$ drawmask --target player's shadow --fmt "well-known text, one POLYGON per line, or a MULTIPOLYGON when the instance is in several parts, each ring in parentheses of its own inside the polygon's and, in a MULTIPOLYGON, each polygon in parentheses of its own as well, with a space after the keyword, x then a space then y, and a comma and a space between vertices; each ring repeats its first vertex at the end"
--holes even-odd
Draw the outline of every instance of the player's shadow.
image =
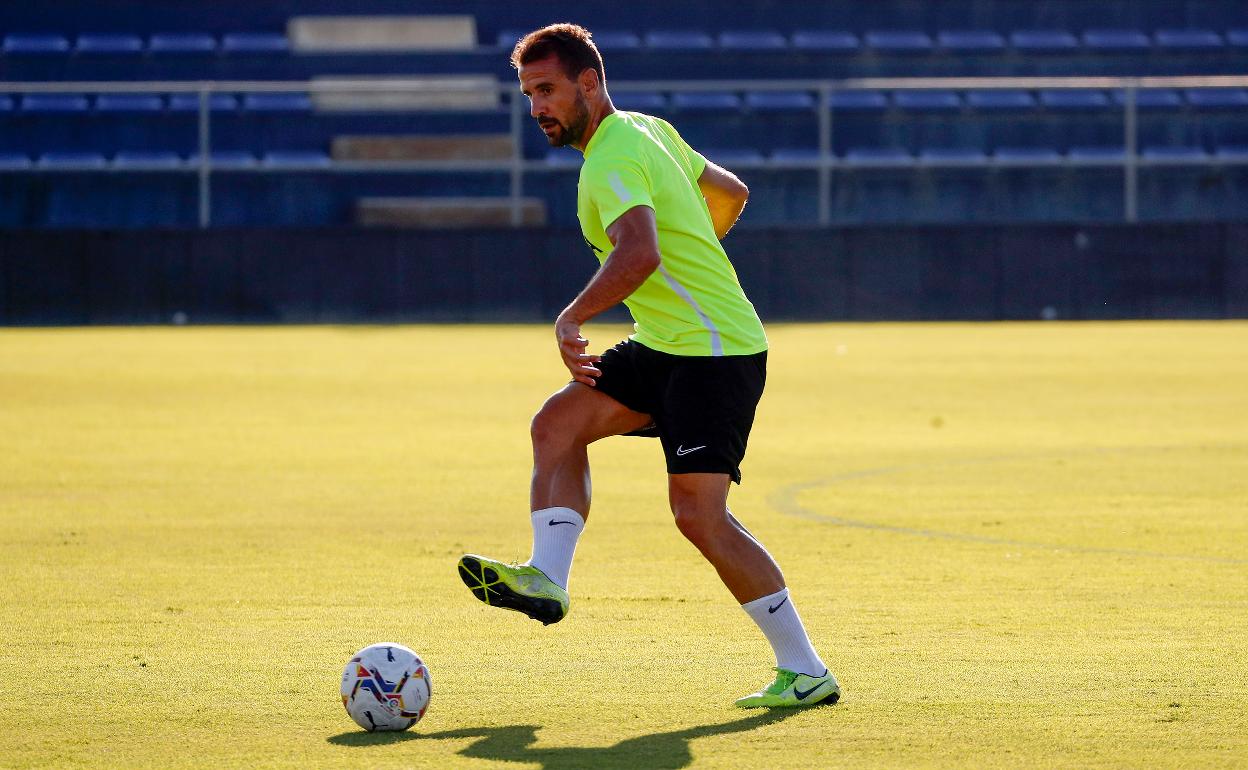
POLYGON ((479 738, 458 752, 461 756, 511 762, 538 764, 545 770, 583 770, 587 768, 645 768, 653 770, 673 770, 686 767, 693 761, 689 742, 696 738, 744 732, 781 721, 793 715, 797 710, 784 709, 758 713, 738 720, 634 737, 603 747, 557 747, 535 748, 539 726, 527 725, 469 728, 431 733, 378 733, 348 732, 329 738, 329 742, 340 745, 361 746, 407 741, 449 740, 479 738))

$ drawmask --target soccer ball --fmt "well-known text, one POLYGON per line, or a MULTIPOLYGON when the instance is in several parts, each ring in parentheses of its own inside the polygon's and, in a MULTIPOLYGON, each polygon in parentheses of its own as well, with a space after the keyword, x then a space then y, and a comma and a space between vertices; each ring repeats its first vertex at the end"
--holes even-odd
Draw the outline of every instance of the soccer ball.
POLYGON ((353 656, 342 674, 341 693, 343 705, 353 720, 368 731, 399 731, 409 729, 425 715, 431 696, 431 683, 428 670, 418 655, 406 646, 388 642, 367 646, 353 656))

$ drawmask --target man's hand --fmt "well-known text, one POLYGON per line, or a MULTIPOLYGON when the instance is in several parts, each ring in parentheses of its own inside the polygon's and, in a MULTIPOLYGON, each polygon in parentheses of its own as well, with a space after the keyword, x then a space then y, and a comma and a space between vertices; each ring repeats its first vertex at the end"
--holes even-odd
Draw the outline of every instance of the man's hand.
POLYGON ((592 387, 596 386, 596 379, 602 373, 594 364, 600 360, 601 356, 586 354, 588 340, 581 337, 581 322, 569 315, 566 310, 557 319, 555 325, 555 335, 563 361, 575 381, 592 387))

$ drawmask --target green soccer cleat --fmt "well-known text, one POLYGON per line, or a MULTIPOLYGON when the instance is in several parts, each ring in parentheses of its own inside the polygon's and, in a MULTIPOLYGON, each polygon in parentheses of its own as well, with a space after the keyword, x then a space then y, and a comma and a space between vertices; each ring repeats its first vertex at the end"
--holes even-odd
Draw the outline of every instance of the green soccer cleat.
POLYGON ((763 690, 741 698, 735 701, 735 705, 741 708, 785 708, 835 704, 840 699, 841 691, 835 676, 826 670, 821 676, 812 676, 776 667, 777 676, 774 681, 763 690))
POLYGON ((488 558, 469 554, 462 557, 458 564, 459 575, 475 597, 488 605, 516 610, 547 625, 561 621, 569 611, 569 596, 566 590, 554 583, 538 568, 528 565, 510 565, 488 558))

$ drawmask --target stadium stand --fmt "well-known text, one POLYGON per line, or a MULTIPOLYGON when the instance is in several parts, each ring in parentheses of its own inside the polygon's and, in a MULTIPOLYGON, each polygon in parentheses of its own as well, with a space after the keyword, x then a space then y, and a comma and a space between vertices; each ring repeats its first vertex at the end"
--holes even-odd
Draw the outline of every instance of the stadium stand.
MULTIPOLYGON (((193 190, 200 159, 200 102, 207 106, 211 152, 213 221, 264 225, 267 211, 283 212, 276 221, 339 223, 363 221, 361 198, 384 200, 436 190, 453 197, 506 195, 514 160, 541 168, 525 177, 526 192, 552 224, 571 224, 575 208, 558 179, 576 172, 576 154, 552 152, 526 118, 517 143, 511 138, 508 105, 491 88, 514 77, 505 56, 520 34, 548 19, 527 4, 314 0, 237 9, 175 1, 137 13, 118 13, 118 3, 69 2, 73 8, 50 24, 46 12, 16 6, 0 9, 0 70, 5 81, 311 81, 315 90, 199 92, 125 93, 43 93, 0 90, 0 168, 11 191, 44 200, 68 196, 73 206, 14 205, 0 215, 6 225, 51 226, 110 224, 107 200, 93 213, 90 195, 124 179, 137 203, 123 212, 126 223, 141 226, 144 196, 161 217, 187 215, 175 224, 194 224, 195 206, 157 207, 172 183, 193 190), (366 168, 369 164, 457 159, 486 163, 471 173, 366 168), (407 82, 409 92, 381 87, 395 78, 407 82), (375 92, 359 85, 360 77, 379 84, 375 92)), ((815 88, 698 90, 652 87, 670 79, 804 79, 984 75, 1196 75, 1248 72, 1248 12, 1242 4, 1223 2, 1150 3, 1044 4, 1045 11, 968 0, 924 5, 920 15, 906 2, 797 4, 781 19, 752 4, 727 11, 705 0, 655 10, 594 1, 580 9, 605 51, 612 81, 648 80, 646 90, 612 90, 619 108, 648 111, 673 121, 695 146, 778 194, 756 196, 746 224, 790 223, 810 217, 821 124, 831 123, 832 168, 840 175, 835 221, 891 221, 924 175, 977 176, 946 191, 964 199, 937 210, 936 217, 964 216, 970 199, 992 186, 1015 185, 1016 212, 995 207, 996 216, 1033 222, 1053 213, 1035 193, 1055 173, 1071 188, 1090 167, 1120 171, 1127 93, 1121 89, 837 90, 826 95, 831 116, 820 116, 821 95, 815 88), (1011 179, 988 178, 1004 166, 1011 179)), ((1246 186, 1242 149, 1248 145, 1248 89, 1149 87, 1133 94, 1141 173, 1183 165, 1223 180, 1218 186, 1189 178, 1198 189, 1170 217, 1199 219, 1226 211, 1211 195, 1246 186)))

